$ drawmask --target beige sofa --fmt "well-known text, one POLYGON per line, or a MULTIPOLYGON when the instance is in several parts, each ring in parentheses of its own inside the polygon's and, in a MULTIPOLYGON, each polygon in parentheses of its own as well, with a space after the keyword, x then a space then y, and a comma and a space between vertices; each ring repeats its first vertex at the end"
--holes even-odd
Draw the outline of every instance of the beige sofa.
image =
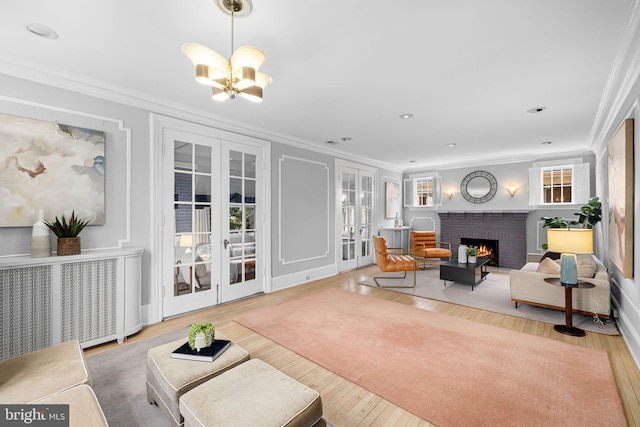
POLYGON ((108 426, 107 421, 95 395, 91 387, 91 379, 82 348, 76 339, 39 350, 24 354, 0 361, 0 401, 4 404, 41 405, 58 404, 69 404, 69 422, 70 427, 81 426, 108 426))
MULTIPOLYGON (((526 264, 519 270, 511 270, 510 275, 510 290, 511 300, 515 302, 517 309, 518 303, 522 303, 561 310, 565 310, 565 293, 563 287, 545 282, 544 278, 559 278, 559 265, 557 274, 542 272, 552 270, 540 268, 540 260, 543 254, 528 254, 526 264)), ((572 296, 573 311, 589 315, 596 314, 601 317, 608 318, 610 314, 610 287, 609 276, 603 264, 594 255, 589 255, 595 263, 595 274, 591 277, 579 277, 580 280, 594 284, 596 288, 574 290, 572 296)), ((551 264, 549 258, 544 261, 545 265, 551 264)))

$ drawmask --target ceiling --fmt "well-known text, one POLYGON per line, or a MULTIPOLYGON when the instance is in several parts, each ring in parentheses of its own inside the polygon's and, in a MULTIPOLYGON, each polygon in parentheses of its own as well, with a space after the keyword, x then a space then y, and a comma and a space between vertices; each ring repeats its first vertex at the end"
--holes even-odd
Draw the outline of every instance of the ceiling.
POLYGON ((378 162, 398 170, 495 162, 504 159, 523 159, 587 150, 591 147, 594 121, 614 65, 632 0, 407 0, 396 2, 354 0, 341 2, 313 1, 253 0, 252 14, 235 20, 235 46, 254 45, 268 53, 261 70, 273 77, 274 83, 265 89, 263 103, 255 104, 239 98, 219 103, 210 99, 210 89, 195 82, 193 65, 180 51, 184 42, 201 43, 228 57, 230 53, 231 18, 217 8, 215 0, 166 0, 144 1, 116 0, 15 0, 2 3, 0 18, 0 72, 48 76, 48 82, 68 81, 126 96, 138 102, 147 102, 264 132, 273 140, 309 144, 354 160, 378 162), (51 41, 31 34, 24 26, 33 22, 49 26, 60 35, 51 41), (547 108, 538 114, 526 112, 535 107, 547 108), (400 119, 402 113, 414 114, 411 119, 400 119))

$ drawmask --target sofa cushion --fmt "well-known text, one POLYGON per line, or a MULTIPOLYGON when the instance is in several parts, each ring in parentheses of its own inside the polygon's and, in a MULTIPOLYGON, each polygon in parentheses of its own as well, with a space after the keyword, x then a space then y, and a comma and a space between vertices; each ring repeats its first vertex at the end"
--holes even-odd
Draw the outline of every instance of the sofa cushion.
POLYGON ((0 401, 4 404, 32 403, 81 384, 91 385, 91 380, 82 349, 77 340, 72 340, 0 361, 0 401))
POLYGON ((560 264, 552 259, 547 257, 540 262, 536 271, 540 273, 549 274, 560 274, 561 270, 560 264))
POLYGON ((577 265, 578 277, 587 278, 594 278, 597 268, 596 263, 592 256, 587 254, 577 254, 577 265))
POLYGON ((549 258, 552 260, 559 260, 561 257, 561 253, 557 252, 548 251, 544 253, 541 258, 540 261, 541 262, 545 259, 549 258))

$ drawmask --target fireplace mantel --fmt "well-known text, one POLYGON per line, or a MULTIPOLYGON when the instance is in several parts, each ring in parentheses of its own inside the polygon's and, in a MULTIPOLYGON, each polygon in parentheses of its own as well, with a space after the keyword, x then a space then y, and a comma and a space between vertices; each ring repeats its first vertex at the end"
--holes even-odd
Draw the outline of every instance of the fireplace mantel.
POLYGON ((529 211, 450 211, 448 212, 439 212, 441 233, 440 240, 450 242, 452 246, 452 250, 455 255, 461 238, 494 239, 499 241, 500 251, 500 267, 511 268, 520 268, 524 265, 526 257, 526 223, 529 211))

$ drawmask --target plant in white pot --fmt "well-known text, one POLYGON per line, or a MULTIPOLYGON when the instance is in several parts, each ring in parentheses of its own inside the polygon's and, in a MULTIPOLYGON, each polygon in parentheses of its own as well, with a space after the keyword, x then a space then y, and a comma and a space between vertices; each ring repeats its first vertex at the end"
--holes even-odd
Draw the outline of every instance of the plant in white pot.
POLYGON ((199 324, 194 324, 190 327, 188 339, 188 343, 191 349, 198 351, 203 348, 210 346, 213 342, 215 338, 215 330, 214 326, 210 323, 203 323, 199 324))
POLYGON ((469 246, 467 249, 467 253, 468 263, 473 264, 477 263, 477 247, 473 246, 469 246))
POLYGON ((62 256, 80 254, 81 250, 80 239, 79 234, 90 221, 90 219, 84 219, 77 216, 73 210, 68 220, 68 222, 64 214, 60 218, 56 217, 54 221, 44 221, 45 225, 58 237, 56 254, 62 256))

